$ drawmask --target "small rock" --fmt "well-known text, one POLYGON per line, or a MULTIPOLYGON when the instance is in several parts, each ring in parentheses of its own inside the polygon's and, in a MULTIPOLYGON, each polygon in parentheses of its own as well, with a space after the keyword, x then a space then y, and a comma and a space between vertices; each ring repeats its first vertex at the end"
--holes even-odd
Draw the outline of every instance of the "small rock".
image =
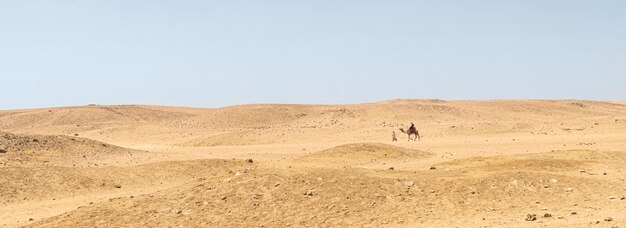
POLYGON ((620 198, 617 196, 610 196, 609 199, 612 200, 620 198))
POLYGON ((549 213, 545 213, 543 217, 546 218, 550 218, 553 216, 549 213))
POLYGON ((621 200, 625 200, 626 198, 625 196, 621 196, 620 199, 621 200))
POLYGON ((394 167, 390 167, 389 170, 394 170, 394 167))
POLYGON ((306 196, 313 196, 313 190, 308 190, 303 194, 306 196))
POLYGON ((176 210, 176 214, 182 214, 183 211, 181 210, 176 210))
POLYGON ((247 159, 246 162, 251 163, 253 163, 253 160, 251 159, 247 159))
POLYGON ((557 219, 564 219, 564 217, 562 216, 558 216, 557 219))
POLYGON ((220 199, 222 200, 226 200, 227 198, 227 196, 224 196, 220 199))
POLYGON ((240 176, 243 175, 239 172, 236 172, 235 175, 236 176, 240 176))
POLYGON ((404 182, 405 186, 410 187, 414 186, 414 181, 408 181, 404 182))
POLYGON ((571 212, 571 215, 577 215, 577 212, 571 212))
POLYGON ((565 188, 565 192, 573 192, 573 188, 565 188))
POLYGON ((525 220, 528 221, 536 221, 537 219, 536 215, 534 214, 528 214, 525 220))
POLYGON ((118 188, 118 189, 122 187, 121 186, 120 184, 114 184, 113 187, 118 188))
POLYGON ((430 190, 430 193, 435 193, 437 191, 433 190, 430 190))
POLYGON ((430 167, 430 170, 436 170, 436 168, 437 167, 434 166, 430 167))
POLYGON ((609 222, 613 221, 613 218, 611 217, 607 218, 603 220, 609 222))
POLYGON ((29 218, 29 221, 34 221, 34 219, 33 218, 29 218))

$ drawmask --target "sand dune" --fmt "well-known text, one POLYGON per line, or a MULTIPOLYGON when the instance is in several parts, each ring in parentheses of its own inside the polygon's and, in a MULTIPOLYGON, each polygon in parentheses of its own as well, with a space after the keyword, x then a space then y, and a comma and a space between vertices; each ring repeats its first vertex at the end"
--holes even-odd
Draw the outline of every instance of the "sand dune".
POLYGON ((52 227, 86 226, 141 227, 145 226, 274 227, 301 227, 320 226, 343 227, 483 227, 585 227, 599 222, 603 226, 620 226, 626 223, 626 172, 626 103, 569 100, 483 101, 391 100, 375 103, 348 105, 246 105, 212 109, 131 105, 127 106, 93 106, 24 110, 0 111, 0 173, 0 224, 10 227, 19 226, 52 227), (398 130, 411 122, 416 123, 423 141, 411 142, 398 130), (391 142, 391 131, 397 132, 399 142, 391 142))

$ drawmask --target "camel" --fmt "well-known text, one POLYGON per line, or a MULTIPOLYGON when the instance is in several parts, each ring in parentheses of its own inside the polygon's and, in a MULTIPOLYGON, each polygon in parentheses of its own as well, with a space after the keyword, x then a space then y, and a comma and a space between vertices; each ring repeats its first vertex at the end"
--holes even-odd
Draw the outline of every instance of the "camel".
POLYGON ((415 134, 416 135, 415 139, 413 139, 414 141, 417 140, 421 141, 421 138, 417 129, 413 128, 411 130, 411 128, 407 131, 406 131, 402 128, 398 129, 403 133, 408 134, 408 141, 411 141, 411 135, 415 134))

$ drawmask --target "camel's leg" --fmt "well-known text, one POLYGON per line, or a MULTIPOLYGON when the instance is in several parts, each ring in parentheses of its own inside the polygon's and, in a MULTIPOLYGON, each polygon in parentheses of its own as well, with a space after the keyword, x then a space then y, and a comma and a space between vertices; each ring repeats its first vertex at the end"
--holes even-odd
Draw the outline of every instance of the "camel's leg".
POLYGON ((421 141, 421 135, 420 137, 419 132, 416 133, 418 140, 419 141, 421 141))

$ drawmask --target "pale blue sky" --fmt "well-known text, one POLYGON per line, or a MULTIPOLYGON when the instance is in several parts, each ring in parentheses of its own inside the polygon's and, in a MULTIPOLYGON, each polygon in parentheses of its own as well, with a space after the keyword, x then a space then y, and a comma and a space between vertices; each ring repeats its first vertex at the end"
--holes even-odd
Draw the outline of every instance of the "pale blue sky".
POLYGON ((206 107, 251 103, 357 103, 399 98, 482 99, 559 99, 626 100, 626 1, 591 0, 481 1, 384 1, 344 0, 227 1, 88 0, 0 0, 0 109, 96 104, 151 104, 206 107))

